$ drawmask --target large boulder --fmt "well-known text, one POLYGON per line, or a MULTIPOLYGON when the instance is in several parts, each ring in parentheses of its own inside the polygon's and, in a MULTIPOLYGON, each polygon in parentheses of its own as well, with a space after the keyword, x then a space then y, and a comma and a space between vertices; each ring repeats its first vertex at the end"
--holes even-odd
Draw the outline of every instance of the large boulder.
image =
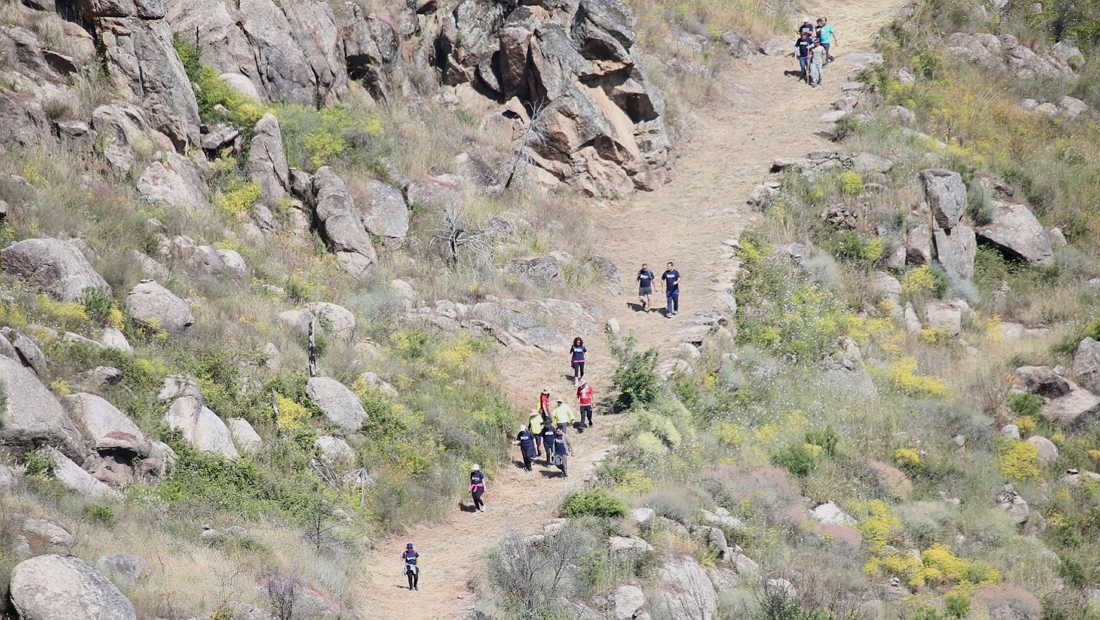
POLYGON ((561 276, 562 266, 559 260, 552 255, 534 257, 514 260, 509 266, 508 271, 525 281, 533 285, 544 289, 556 281, 561 276))
POLYGON ((969 281, 973 278, 977 246, 975 231, 969 226, 958 224, 949 230, 940 228, 936 228, 933 233, 933 237, 937 260, 942 267, 952 283, 965 282, 969 281))
POLYGON ((47 453, 50 460, 50 469, 53 476, 62 486, 89 499, 97 501, 117 501, 122 499, 122 495, 117 491, 89 473, 63 454, 52 448, 48 448, 47 453))
POLYGON ((137 616, 132 604, 110 580, 79 558, 51 554, 34 557, 23 561, 16 565, 12 571, 10 585, 10 599, 21 619, 28 620, 52 620, 64 618, 83 618, 101 620, 135 620, 137 616))
POLYGON ((1053 368, 1046 366, 1023 366, 1016 369, 1014 374, 1016 383, 1026 391, 1032 393, 1051 398, 1057 398, 1070 393, 1072 388, 1069 381, 1053 368))
POLYGON ((993 620, 1039 620, 1042 616, 1042 603, 1037 597, 1021 587, 1012 585, 990 585, 978 589, 971 598, 971 603, 975 611, 982 617, 987 617, 993 620))
POLYGON ((698 620, 711 620, 717 616, 718 606, 717 595, 705 569, 691 556, 681 556, 667 560, 658 571, 658 581, 653 606, 663 617, 676 618, 690 618, 698 620))
POLYGON ((287 197, 290 184, 290 175, 279 122, 273 114, 266 114, 256 123, 249 151, 249 157, 246 167, 246 171, 251 179, 259 185, 262 199, 267 206, 273 208, 279 206, 280 201, 287 197))
POLYGON ((408 233, 409 227, 409 211, 404 197, 400 190, 388 184, 375 180, 369 180, 364 187, 364 196, 356 203, 360 209, 365 227, 372 235, 393 239, 404 239, 408 233))
POLYGON ((142 110, 134 105, 122 103, 99 106, 92 113, 92 123, 99 148, 109 165, 119 174, 125 174, 130 171, 139 153, 151 148, 163 151, 172 151, 173 144, 169 138, 149 125, 142 110))
POLYGON ((152 281, 144 281, 133 288, 126 297, 124 307, 129 316, 155 329, 159 329, 171 334, 180 334, 186 331, 194 322, 190 304, 156 282, 152 281))
POLYGON ((1004 34, 999 36, 989 33, 975 33, 957 32, 946 37, 944 45, 948 53, 961 59, 1019 78, 1063 78, 1074 75, 1068 58, 1064 57, 1064 52, 1046 51, 1041 50, 1037 52, 1026 45, 1022 44, 1012 35, 1004 34))
POLYGON ((134 11, 134 4, 129 2, 84 2, 86 16, 92 23, 111 83, 119 92, 128 93, 144 108, 151 125, 171 139, 177 150, 199 143, 199 112, 189 78, 175 49, 171 30, 164 18, 163 3, 137 3, 138 8, 159 4, 156 11, 134 11))
POLYGON ((141 458, 149 455, 151 448, 150 442, 134 422, 105 399, 97 395, 85 393, 78 393, 66 397, 65 401, 71 411, 74 422, 79 425, 89 443, 91 449, 102 452, 123 451, 131 454, 135 457, 141 458))
POLYGON ((313 179, 313 187, 315 195, 315 214, 323 235, 336 254, 337 260, 344 270, 355 276, 360 276, 376 261, 377 257, 373 244, 344 180, 331 168, 326 166, 318 170, 313 179))
POLYGON ((920 172, 920 177, 924 190, 925 198, 932 213, 936 224, 941 228, 950 230, 956 226, 965 212, 967 204, 967 190, 959 173, 941 169, 928 169, 920 172))
POLYGON ((230 430, 217 414, 203 404, 202 399, 192 396, 186 396, 176 400, 165 414, 164 418, 169 427, 180 432, 185 440, 197 449, 218 454, 230 459, 239 458, 239 453, 233 441, 230 430))
POLYGON ((252 454, 257 452, 262 448, 263 444, 262 439, 249 422, 242 418, 230 418, 227 423, 231 436, 233 442, 240 452, 246 454, 252 454))
POLYGON ((644 592, 638 586, 632 585, 623 585, 616 588, 612 594, 612 608, 615 620, 633 620, 646 604, 646 598, 644 592))
POLYGON ((336 380, 326 377, 311 377, 306 385, 307 394, 328 420, 345 431, 356 432, 368 416, 358 396, 345 386, 336 380))
POLYGON ((1054 256, 1048 233, 1026 205, 995 200, 991 222, 977 228, 977 235, 980 240, 994 246, 1007 255, 1033 264, 1046 266, 1054 264, 1054 256))
POLYGON ((27 450, 42 445, 56 446, 66 454, 78 458, 84 454, 83 440, 61 404, 49 389, 30 371, 14 360, 0 356, 0 387, 4 392, 4 407, 0 421, 0 444, 27 450))
POLYGON ((1069 382, 1070 391, 1064 395, 1050 400, 1043 406, 1040 413, 1047 419, 1067 425, 1074 425, 1100 410, 1100 396, 1069 382))
POLYGON ((1085 338, 1078 345, 1073 358, 1072 371, 1073 375, 1080 384, 1095 394, 1100 394, 1100 341, 1090 338, 1085 338))
POLYGON ((70 242, 51 238, 19 240, 0 251, 0 260, 5 271, 34 285, 56 299, 69 302, 79 301, 88 289, 97 289, 110 292, 110 287, 89 263, 77 246, 70 242))
POLYGON ((315 443, 322 463, 328 467, 338 471, 345 471, 356 466, 358 458, 355 451, 344 439, 329 435, 321 435, 316 438, 315 443))
POLYGON ((170 151, 161 158, 149 164, 142 173, 135 186, 143 199, 152 204, 198 212, 207 211, 209 207, 206 182, 200 169, 194 162, 174 152, 170 151))

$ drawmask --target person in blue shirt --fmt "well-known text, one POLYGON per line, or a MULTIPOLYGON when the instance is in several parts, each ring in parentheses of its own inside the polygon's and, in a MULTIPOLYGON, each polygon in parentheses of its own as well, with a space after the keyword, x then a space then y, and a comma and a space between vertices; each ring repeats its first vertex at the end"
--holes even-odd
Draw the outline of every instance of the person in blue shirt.
POLYGON ((567 466, 569 450, 567 441, 563 432, 561 429, 556 429, 554 433, 553 445, 554 447, 554 454, 553 463, 562 473, 564 477, 568 477, 567 466))
POLYGON ((484 512, 484 504, 482 497, 486 489, 485 476, 481 470, 479 465, 475 464, 472 468, 470 475, 470 483, 469 488, 474 504, 475 509, 480 512, 484 512))
POLYGON ((419 568, 417 564, 419 555, 415 550, 413 543, 409 542, 406 546, 406 550, 402 553, 403 571, 408 580, 409 590, 418 590, 419 568))
POLYGON ((527 426, 520 427, 516 437, 516 441, 519 446, 524 465, 525 471, 532 471, 532 461, 538 454, 536 449, 534 436, 532 435, 527 426))
POLYGON ((808 84, 810 83, 810 73, 811 51, 814 45, 812 31, 803 30, 799 38, 795 44, 795 54, 798 58, 800 69, 800 78, 808 84))
POLYGON ((543 447, 546 455, 546 465, 547 467, 551 466, 554 456, 555 443, 556 427, 551 423, 547 423, 543 425, 542 434, 543 447))
POLYGON ((570 357, 573 374, 574 387, 576 387, 584 377, 586 356, 587 350, 584 344, 583 339, 578 336, 574 338, 573 342, 570 349, 570 357))
POLYGON ((653 286, 655 278, 655 274, 649 269, 647 264, 643 263, 636 277, 639 287, 639 301, 643 311, 648 311, 651 303, 651 295, 653 290, 653 286))
POLYGON ((667 263, 666 269, 662 274, 661 278, 665 289, 666 299, 666 317, 670 318, 678 313, 679 309, 679 295, 680 273, 674 268, 674 264, 671 261, 667 263))
POLYGON ((835 33, 833 27, 829 24, 827 18, 823 17, 817 19, 816 33, 818 41, 825 50, 825 63, 834 61, 835 59, 831 54, 831 47, 836 39, 835 33))

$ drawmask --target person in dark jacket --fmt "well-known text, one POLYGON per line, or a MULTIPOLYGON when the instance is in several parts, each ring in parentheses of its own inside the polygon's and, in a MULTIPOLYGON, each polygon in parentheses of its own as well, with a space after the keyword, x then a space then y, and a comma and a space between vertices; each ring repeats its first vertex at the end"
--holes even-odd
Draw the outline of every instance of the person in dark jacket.
POLYGON ((555 427, 551 424, 545 424, 542 431, 543 446, 546 456, 546 466, 550 466, 554 457, 555 439, 555 427))
POLYGON ((482 497, 486 489, 486 479, 484 474, 481 470, 479 465, 475 464, 472 468, 470 475, 470 483, 469 488, 474 504, 475 509, 480 512, 484 512, 484 504, 482 497))
POLYGON ((553 460, 554 464, 562 473, 564 477, 568 477, 567 468, 568 454, 569 450, 563 430, 555 429, 552 443, 554 447, 554 456, 553 460))
POLYGON ((405 550, 402 554, 403 568, 403 572, 408 580, 409 590, 418 590, 419 570, 418 563, 419 553, 415 551, 413 543, 408 542, 405 550))
POLYGON ((538 454, 536 449, 534 437, 525 425, 520 427, 516 437, 516 442, 519 447, 525 470, 532 471, 532 461, 538 454))
POLYGON ((584 344, 583 339, 579 337, 575 337, 572 345, 570 351, 571 364, 573 372, 574 388, 583 379, 585 372, 585 363, 587 350, 584 344))

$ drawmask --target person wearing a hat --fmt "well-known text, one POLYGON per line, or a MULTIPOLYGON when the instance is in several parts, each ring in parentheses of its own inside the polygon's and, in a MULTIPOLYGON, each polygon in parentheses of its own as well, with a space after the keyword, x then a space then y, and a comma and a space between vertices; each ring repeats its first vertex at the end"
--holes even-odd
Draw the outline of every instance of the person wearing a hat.
MULTIPOLYGON (((554 426, 564 434, 568 428, 575 420, 575 415, 571 408, 559 398, 557 404, 552 413, 552 419, 554 426)), ((566 447, 568 451, 568 443, 566 447)))
POLYGON ((485 476, 478 464, 473 464, 470 476, 470 483, 469 488, 474 504, 475 509, 480 512, 484 512, 484 501, 481 499, 486 489, 485 476))
POLYGON ((551 401, 550 388, 547 386, 542 389, 539 400, 539 410, 543 417, 548 420, 550 418, 551 410, 551 401))
POLYGON ((532 460, 539 455, 535 448, 535 438, 526 426, 521 426, 518 431, 516 438, 517 445, 519 446, 525 470, 532 471, 532 460))
POLYGON ((409 590, 418 590, 419 568, 417 564, 419 555, 417 551, 415 551, 413 543, 408 542, 405 550, 402 554, 403 568, 403 573, 408 578, 409 590))

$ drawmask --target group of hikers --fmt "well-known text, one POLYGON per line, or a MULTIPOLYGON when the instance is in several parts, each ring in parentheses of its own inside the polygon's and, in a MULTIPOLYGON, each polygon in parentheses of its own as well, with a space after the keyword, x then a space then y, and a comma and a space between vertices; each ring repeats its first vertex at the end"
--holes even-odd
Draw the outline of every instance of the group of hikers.
POLYGON ((806 19, 799 28, 794 55, 799 59, 800 78, 812 87, 816 87, 822 83, 824 66, 834 60, 830 50, 836 41, 836 36, 832 26, 828 22, 826 16, 816 19, 816 24, 806 19))
POLYGON ((652 308, 651 297, 659 282, 665 293, 666 299, 664 314, 667 318, 671 318, 679 312, 680 281, 681 277, 680 272, 676 270, 673 262, 669 261, 661 275, 659 281, 653 272, 649 269, 648 264, 643 263, 636 276, 638 287, 639 304, 641 311, 649 312, 652 308))

